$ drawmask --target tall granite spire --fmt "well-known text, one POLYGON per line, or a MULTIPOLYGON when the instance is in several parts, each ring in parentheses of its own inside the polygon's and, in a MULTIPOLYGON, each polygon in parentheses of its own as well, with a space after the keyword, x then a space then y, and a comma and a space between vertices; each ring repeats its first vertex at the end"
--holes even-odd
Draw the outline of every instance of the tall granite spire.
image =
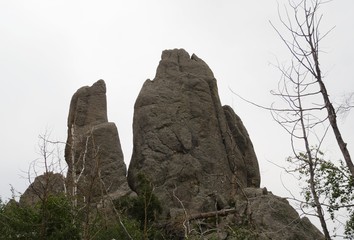
POLYGON ((134 139, 133 154, 129 168, 128 181, 133 190, 139 191, 137 176, 142 173, 154 184, 156 191, 165 206, 165 213, 169 214, 170 210, 181 206, 177 198, 183 202, 185 208, 195 211, 215 209, 215 198, 220 206, 225 205, 241 188, 250 187, 259 187, 260 177, 257 159, 245 128, 240 120, 230 107, 222 107, 219 98, 216 81, 212 72, 205 62, 195 55, 190 56, 184 49, 174 49, 163 52, 154 80, 147 80, 144 84, 136 101, 133 127, 134 139))
POLYGON ((94 199, 104 195, 113 194, 117 191, 129 191, 126 179, 126 166, 124 162, 117 129, 114 123, 108 122, 107 116, 106 87, 104 80, 99 80, 90 87, 82 87, 74 94, 71 101, 68 119, 68 137, 65 152, 65 159, 68 165, 67 182, 69 193, 75 195, 88 199, 94 199))

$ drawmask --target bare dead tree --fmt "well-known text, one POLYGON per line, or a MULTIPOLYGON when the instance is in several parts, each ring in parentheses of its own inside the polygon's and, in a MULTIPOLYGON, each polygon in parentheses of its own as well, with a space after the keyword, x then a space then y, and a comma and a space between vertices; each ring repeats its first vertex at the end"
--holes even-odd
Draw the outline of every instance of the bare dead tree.
POLYGON ((282 73, 277 90, 270 92, 275 96, 280 97, 282 105, 266 107, 246 99, 231 90, 236 95, 244 101, 259 108, 271 111, 273 118, 289 133, 294 156, 287 159, 297 167, 285 170, 294 176, 300 174, 308 185, 301 190, 305 195, 306 201, 300 201, 295 198, 297 202, 301 202, 300 209, 306 215, 319 217, 326 239, 330 239, 325 215, 329 214, 331 219, 344 226, 346 235, 353 234, 354 213, 351 207, 354 199, 352 192, 353 186, 353 165, 346 144, 341 137, 337 123, 337 113, 347 114, 353 107, 353 94, 346 98, 336 111, 330 101, 319 64, 320 42, 333 28, 324 34, 320 35, 319 27, 323 16, 318 13, 320 6, 330 1, 312 0, 288 0, 291 11, 285 6, 285 17, 282 16, 278 6, 278 12, 281 26, 285 28, 284 32, 270 21, 270 23, 291 54, 292 58, 289 66, 278 64, 274 66, 282 73), (332 129, 345 160, 345 166, 339 161, 340 166, 322 158, 323 154, 320 149, 327 133, 330 128, 332 129), (340 214, 335 214, 340 209, 346 209, 346 224, 339 220, 340 214), (304 208, 314 208, 315 214, 304 210, 304 208), (327 212, 322 211, 327 207, 327 212))
POLYGON ((291 145, 296 161, 297 167, 292 171, 297 171, 301 173, 307 173, 308 178, 307 180, 317 216, 319 220, 326 239, 331 239, 317 189, 317 183, 315 178, 317 161, 319 159, 317 156, 319 148, 326 133, 326 130, 320 138, 315 130, 316 126, 322 125, 327 116, 320 118, 314 113, 322 109, 316 102, 318 93, 314 90, 310 90, 313 86, 314 81, 308 81, 308 76, 307 72, 302 70, 301 63, 296 65, 293 61, 289 68, 279 68, 282 74, 282 78, 278 86, 278 90, 271 93, 279 97, 288 105, 282 109, 285 111, 279 111, 273 109, 272 114, 275 121, 281 125, 289 134, 291 138, 291 145), (313 141, 319 147, 313 152, 313 141))
POLYGON ((329 1, 313 0, 305 0, 297 1, 289 0, 288 2, 291 9, 290 14, 285 8, 285 19, 279 12, 279 19, 287 34, 290 35, 289 39, 285 37, 285 34, 271 22, 270 23, 291 54, 298 67, 301 68, 302 74, 310 75, 307 77, 312 79, 312 85, 317 89, 309 94, 313 95, 317 95, 322 98, 322 102, 318 104, 316 109, 322 110, 326 110, 326 115, 337 141, 337 143, 342 153, 344 159, 353 177, 354 175, 354 165, 347 147, 347 143, 344 141, 337 123, 337 113, 330 99, 326 86, 324 82, 324 77, 320 65, 319 54, 320 56, 320 43, 333 28, 328 31, 324 34, 320 34, 320 26, 323 15, 319 14, 319 10, 322 5, 329 1))
POLYGON ((101 173, 102 171, 102 151, 99 144, 96 143, 94 132, 94 127, 92 127, 83 134, 77 134, 75 126, 71 127, 71 144, 66 146, 70 149, 69 159, 71 164, 70 170, 68 173, 70 194, 72 199, 72 203, 74 208, 81 217, 82 233, 82 239, 87 240, 91 239, 101 231, 103 227, 110 227, 107 225, 112 225, 114 218, 117 218, 119 224, 122 228, 128 239, 133 239, 124 224, 120 213, 115 207, 112 199, 109 194, 109 186, 107 186, 101 173), (115 213, 112 215, 107 213, 105 208, 107 204, 110 211, 115 213))
POLYGON ((92 128, 87 131, 79 140, 75 134, 71 134, 77 138, 70 145, 64 142, 50 140, 50 134, 47 130, 44 134, 39 135, 38 153, 40 157, 31 163, 29 169, 26 173, 30 184, 30 191, 22 196, 23 202, 31 207, 38 203, 40 207, 41 222, 34 226, 38 232, 38 239, 46 239, 53 215, 50 203, 62 197, 68 202, 68 210, 70 213, 66 219, 72 227, 78 230, 77 234, 80 234, 80 238, 85 240, 94 239, 97 234, 105 234, 106 229, 111 228, 117 223, 119 223, 128 239, 133 239, 124 224, 121 215, 114 205, 113 201, 109 195, 109 190, 110 186, 107 186, 101 173, 102 169, 102 152, 99 145, 96 143, 92 128), (70 161, 73 163, 73 171, 69 171, 68 175, 69 181, 65 181, 64 175, 66 171, 66 166, 62 162, 62 153, 60 149, 60 145, 65 145, 71 149, 70 161), (113 210, 115 215, 110 214, 113 210), (58 173, 63 177, 61 179, 58 173))
MULTIPOLYGON (((320 200, 322 192, 319 188, 318 177, 316 176, 318 169, 323 160, 320 157, 320 149, 329 127, 333 130, 334 134, 347 166, 352 176, 354 176, 354 167, 347 146, 342 137, 337 122, 337 113, 330 100, 320 66, 319 58, 320 50, 319 46, 321 41, 333 28, 322 35, 320 33, 320 24, 323 16, 319 12, 320 7, 327 2, 319 0, 305 0, 297 1, 289 0, 290 12, 285 6, 285 18, 280 12, 278 7, 278 13, 281 25, 285 31, 283 32, 271 22, 270 23, 291 54, 292 58, 290 66, 282 66, 278 63, 276 66, 281 73, 282 78, 279 82, 277 91, 272 91, 273 95, 280 97, 285 106, 279 107, 272 106, 270 109, 274 119, 291 135, 291 145, 297 167, 293 170, 306 175, 309 189, 316 215, 319 219, 326 239, 330 239, 331 237, 328 231, 323 209, 324 203, 320 200)), ((347 102, 345 112, 351 108, 347 102)))
POLYGON ((39 229, 39 239, 45 239, 47 235, 47 229, 49 224, 50 214, 47 208, 47 203, 50 197, 55 194, 59 194, 66 189, 63 174, 66 168, 61 166, 60 149, 58 142, 54 142, 50 141, 50 133, 47 129, 44 133, 38 136, 39 140, 38 145, 38 153, 40 157, 32 162, 27 173, 27 177, 30 184, 29 189, 21 197, 21 202, 25 205, 34 205, 40 202, 41 210, 41 222, 38 227, 39 229))

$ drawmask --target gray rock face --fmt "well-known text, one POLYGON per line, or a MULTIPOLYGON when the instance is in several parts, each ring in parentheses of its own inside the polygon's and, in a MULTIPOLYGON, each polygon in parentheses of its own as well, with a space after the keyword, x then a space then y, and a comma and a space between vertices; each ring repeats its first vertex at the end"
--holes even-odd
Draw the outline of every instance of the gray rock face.
POLYGON ((171 216, 176 209, 184 208, 190 211, 200 212, 214 210, 226 205, 242 187, 259 187, 260 177, 257 159, 253 149, 251 141, 241 121, 230 107, 222 107, 219 99, 216 81, 212 72, 205 62, 194 55, 190 56, 186 51, 176 49, 164 51, 154 79, 145 82, 135 104, 133 127, 134 138, 133 153, 129 168, 128 177, 129 184, 133 190, 139 192, 138 174, 142 174, 148 178, 155 188, 155 193, 163 204, 164 213, 171 216))
MULTIPOLYGON (((260 189, 248 188, 244 189, 245 197, 243 206, 248 208, 248 212, 251 213, 250 221, 254 227, 254 230, 258 239, 263 240, 269 239, 278 240, 291 240, 295 239, 310 240, 319 240, 324 239, 323 234, 305 217, 300 219, 299 215, 294 208, 290 205, 286 199, 278 197, 265 191, 259 191, 260 189)), ((238 212, 244 212, 241 207, 238 212)))
POLYGON ((124 192, 129 192, 126 177, 126 167, 123 158, 117 129, 114 123, 108 122, 107 115, 106 92, 106 87, 103 80, 99 80, 90 87, 82 87, 73 95, 70 106, 68 121, 68 137, 65 152, 65 159, 68 165, 67 181, 69 193, 83 197, 87 200, 109 194, 113 194, 117 191, 124 192))
MULTIPOLYGON (((305 218, 301 218, 285 199, 275 196, 264 189, 260 189, 260 176, 257 158, 247 131, 241 120, 229 106, 221 106, 215 78, 206 63, 194 55, 190 56, 185 50, 174 50, 164 51, 154 79, 146 81, 136 101, 133 126, 133 153, 128 172, 128 182, 117 129, 114 123, 107 120, 106 85, 101 79, 90 87, 82 87, 73 95, 70 106, 68 121, 68 137, 65 152, 65 159, 68 165, 68 171, 66 179, 60 174, 48 173, 37 177, 20 199, 20 204, 35 204, 46 194, 59 194, 65 191, 87 206, 92 206, 107 217, 106 221, 114 220, 112 200, 125 196, 136 197, 132 190, 139 194, 144 194, 144 185, 149 181, 155 195, 161 202, 162 213, 154 224, 166 230, 168 239, 185 239, 187 235, 192 239, 257 239, 290 240, 294 239, 311 240, 323 239, 323 235, 305 218)), ((97 212, 93 211, 88 213, 94 216, 97 212)))
MULTIPOLYGON (((265 189, 255 188, 244 188, 241 194, 237 195, 234 205, 230 208, 219 211, 217 221, 213 221, 213 217, 215 216, 215 212, 206 213, 202 214, 211 216, 207 224, 204 217, 204 223, 207 227, 200 226, 203 219, 200 214, 194 215, 193 220, 189 221, 190 226, 193 230, 190 235, 190 239, 201 239, 201 234, 203 239, 208 239, 237 240, 241 239, 264 240, 292 240, 296 239, 307 240, 321 240, 325 238, 320 231, 315 227, 311 223, 306 217, 300 218, 299 214, 293 209, 286 199, 278 197, 269 192, 265 189), (218 229, 218 231, 207 231, 211 229, 218 229)), ((183 239, 184 230, 181 226, 179 233, 174 224, 176 239, 183 239)))
POLYGON ((63 175, 56 173, 49 172, 42 175, 37 176, 35 179, 22 195, 21 194, 20 200, 20 204, 25 204, 31 206, 35 205, 38 202, 42 199, 44 199, 44 196, 56 195, 64 193, 65 187, 64 188, 65 183, 65 179, 63 175))
POLYGON ((154 193, 160 200, 163 210, 160 219, 171 239, 184 239, 187 233, 191 239, 199 239, 202 235, 204 239, 307 239, 323 239, 323 235, 305 218, 301 219, 295 210, 282 198, 273 195, 265 189, 260 189, 260 176, 257 158, 247 131, 241 120, 229 106, 221 106, 215 78, 206 63, 194 55, 190 56, 185 50, 174 50, 164 51, 154 79, 145 82, 135 104, 133 127, 134 138, 133 153, 128 172, 128 181, 131 188, 139 194, 143 192, 139 179, 143 176, 150 181, 154 188, 154 193))
POLYGON ((241 153, 243 160, 236 169, 236 175, 240 175, 245 177, 247 182, 246 186, 251 187, 259 187, 260 183, 260 176, 258 162, 253 146, 247 131, 238 115, 236 114, 230 106, 225 105, 223 108, 228 126, 232 137, 234 142, 241 153))

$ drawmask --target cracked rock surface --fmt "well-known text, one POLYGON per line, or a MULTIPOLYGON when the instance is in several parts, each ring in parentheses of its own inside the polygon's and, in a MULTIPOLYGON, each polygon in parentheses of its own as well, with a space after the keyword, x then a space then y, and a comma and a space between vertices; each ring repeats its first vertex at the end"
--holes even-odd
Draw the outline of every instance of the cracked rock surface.
POLYGON ((60 194, 64 192, 75 196, 74 201, 79 200, 82 206, 92 206, 109 218, 117 219, 111 201, 127 195, 134 198, 137 194, 143 197, 146 211, 151 197, 144 187, 149 181, 156 197, 161 201, 162 213, 156 215, 157 220, 154 224, 165 231, 169 239, 185 239, 188 233, 190 239, 210 239, 233 240, 237 239, 282 240, 303 239, 301 240, 325 239, 319 230, 306 218, 301 218, 294 208, 285 199, 275 196, 265 188, 260 188, 260 176, 257 158, 247 131, 241 120, 230 106, 221 106, 215 77, 206 63, 194 55, 190 56, 184 49, 164 50, 154 79, 145 82, 136 101, 133 124, 133 153, 128 172, 128 180, 116 124, 107 121, 106 84, 102 79, 90 86, 82 87, 73 95, 70 106, 68 121, 68 138, 66 143, 65 158, 68 165, 68 171, 66 179, 61 175, 51 172, 38 176, 21 197, 19 203, 32 205, 38 202, 46 194, 60 194))
POLYGON ((67 182, 70 193, 88 199, 98 199, 107 194, 118 197, 131 191, 128 186, 126 176, 126 166, 124 162, 118 133, 116 125, 107 119, 106 86, 104 80, 99 80, 91 86, 86 86, 81 88, 73 95, 70 106, 68 121, 68 137, 65 152, 65 159, 68 165, 67 182))
POLYGON ((147 80, 144 84, 136 101, 133 124, 133 153, 128 172, 128 182, 133 190, 139 192, 138 174, 142 174, 151 181, 159 198, 163 205, 164 214, 171 216, 175 209, 185 208, 197 212, 215 210, 215 206, 225 206, 242 187, 259 187, 260 177, 257 158, 246 130, 238 116, 228 106, 222 107, 219 98, 216 80, 212 72, 206 63, 195 55, 190 56, 183 48, 163 51, 154 80, 147 80))

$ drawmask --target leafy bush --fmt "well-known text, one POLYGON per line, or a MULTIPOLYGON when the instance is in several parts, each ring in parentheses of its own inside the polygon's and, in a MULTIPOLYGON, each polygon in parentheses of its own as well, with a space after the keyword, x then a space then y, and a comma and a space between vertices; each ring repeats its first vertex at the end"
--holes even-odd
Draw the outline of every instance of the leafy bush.
POLYGON ((73 218, 71 206, 69 200, 64 196, 50 196, 43 202, 41 202, 33 206, 23 205, 18 204, 15 200, 11 200, 6 204, 0 201, 0 239, 46 239, 50 240, 65 239, 80 239, 79 231, 77 227, 73 222, 73 218))
POLYGON ((138 190, 138 197, 123 197, 115 201, 115 207, 121 211, 125 215, 130 219, 138 222, 140 226, 140 230, 143 232, 144 236, 142 239, 157 239, 162 238, 162 233, 158 229, 153 227, 153 223, 157 218, 157 217, 162 211, 161 203, 153 192, 154 190, 153 186, 149 180, 142 174, 138 174, 138 179, 139 185, 138 190))
POLYGON ((108 240, 117 239, 115 240, 122 239, 128 239, 127 233, 125 232, 127 231, 132 238, 133 239, 143 239, 143 233, 140 228, 139 224, 136 220, 132 219, 124 218, 122 221, 124 226, 126 229, 126 231, 123 228, 119 223, 115 223, 105 228, 103 228, 95 235, 94 239, 97 240, 108 240))

